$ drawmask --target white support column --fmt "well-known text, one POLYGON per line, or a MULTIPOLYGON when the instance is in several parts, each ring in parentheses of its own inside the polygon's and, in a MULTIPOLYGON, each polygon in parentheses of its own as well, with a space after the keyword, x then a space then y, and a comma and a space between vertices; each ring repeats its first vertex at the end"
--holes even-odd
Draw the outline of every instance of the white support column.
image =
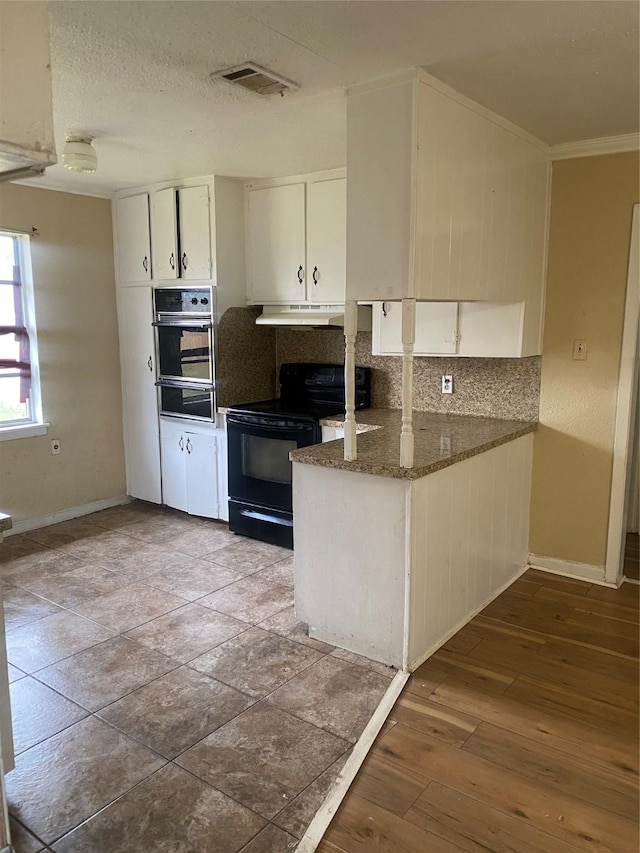
POLYGON ((348 300, 345 305, 345 322, 344 326, 345 344, 345 404, 344 459, 348 461, 355 461, 357 457, 357 445, 355 411, 355 344, 357 332, 357 302, 348 300))
POLYGON ((400 466, 404 468, 412 468, 414 455, 414 438, 412 424, 413 378, 413 352, 415 337, 416 299, 402 299, 402 335, 403 357, 402 392, 402 423, 400 449, 400 466))

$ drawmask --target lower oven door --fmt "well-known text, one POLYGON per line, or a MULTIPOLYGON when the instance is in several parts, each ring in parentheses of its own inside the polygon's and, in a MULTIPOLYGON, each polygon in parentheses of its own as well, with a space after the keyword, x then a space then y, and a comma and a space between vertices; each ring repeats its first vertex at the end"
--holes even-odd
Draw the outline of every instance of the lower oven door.
POLYGON ((172 382, 160 380, 156 383, 160 391, 160 414, 206 421, 215 421, 215 391, 212 385, 201 385, 179 382, 172 382))
POLYGON ((229 498, 290 513, 292 509, 292 465, 289 459, 289 453, 297 448, 319 443, 321 439, 319 426, 314 423, 275 419, 271 421, 265 418, 227 413, 229 498))

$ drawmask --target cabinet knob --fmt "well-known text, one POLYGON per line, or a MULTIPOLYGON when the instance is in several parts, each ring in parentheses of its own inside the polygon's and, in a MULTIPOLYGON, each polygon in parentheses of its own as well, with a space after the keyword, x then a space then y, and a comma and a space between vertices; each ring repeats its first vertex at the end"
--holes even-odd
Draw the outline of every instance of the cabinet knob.
POLYGON ((182 257, 182 267, 185 271, 186 270, 188 266, 188 258, 186 252, 183 252, 182 257))
POLYGON ((151 373, 153 369, 153 365, 152 356, 149 356, 147 364, 150 371, 151 373))
POLYGON ((142 264, 142 265, 146 273, 147 271, 148 273, 149 265, 148 258, 145 254, 142 264))
POLYGON ((172 270, 175 270, 175 262, 174 253, 172 252, 169 258, 169 264, 172 270))
POLYGON ((318 275, 319 275, 317 266, 314 266, 312 277, 314 285, 318 285, 318 275))
POLYGON ((302 265, 300 265, 297 272, 297 276, 299 284, 302 284, 304 279, 304 273, 302 265))

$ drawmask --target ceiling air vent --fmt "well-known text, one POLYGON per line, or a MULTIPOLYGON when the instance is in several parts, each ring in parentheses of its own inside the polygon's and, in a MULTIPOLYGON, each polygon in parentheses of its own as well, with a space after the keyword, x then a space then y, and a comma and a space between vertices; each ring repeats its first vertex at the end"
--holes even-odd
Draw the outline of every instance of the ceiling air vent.
POLYGON ((221 71, 215 72, 210 75, 212 81, 221 79, 244 88, 261 95, 285 94, 284 92, 299 89, 299 86, 291 81, 277 75, 272 72, 253 63, 245 63, 245 64, 221 71))

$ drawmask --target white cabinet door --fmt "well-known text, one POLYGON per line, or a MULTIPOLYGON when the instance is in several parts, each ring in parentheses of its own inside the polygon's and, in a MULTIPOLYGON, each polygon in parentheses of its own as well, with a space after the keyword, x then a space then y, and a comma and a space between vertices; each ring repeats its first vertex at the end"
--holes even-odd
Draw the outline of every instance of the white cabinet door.
POLYGON ((176 205, 176 189, 168 188, 153 193, 151 197, 151 229, 154 271, 153 272, 154 278, 158 280, 172 280, 178 278, 178 251, 176 205))
POLYGON ((186 436, 180 426, 166 421, 161 421, 162 476, 162 502, 171 507, 184 511, 188 510, 186 460, 186 436))
POLYGON ((458 355, 468 357, 494 357, 513 358, 522 356, 524 309, 524 303, 462 302, 459 307, 459 336, 458 355))
MULTIPOLYGON (((431 302, 416 304, 416 335, 413 355, 426 355, 455 354, 458 324, 458 305, 454 302, 431 302)), ((373 326, 372 351, 374 355, 402 355, 402 302, 385 302, 373 304, 373 326)))
POLYGON ((149 195, 145 193, 138 195, 120 199, 116 203, 117 250, 119 279, 121 283, 142 282, 151 280, 151 260, 149 218, 149 195))
POLYGON ((331 304, 339 304, 345 302, 346 276, 346 178, 314 182, 307 184, 307 297, 312 303, 331 304))
POLYGON ((185 445, 187 510, 190 514, 212 518, 219 518, 218 493, 218 454, 217 437, 214 432, 200 433, 184 431, 185 445))
POLYGON ((119 327, 124 410, 125 455, 127 482, 127 493, 133 497, 157 503, 161 502, 159 430, 157 398, 155 383, 155 353, 152 323, 152 292, 150 287, 121 287, 118 297, 119 327))
POLYGON ((180 225, 180 274, 182 279, 191 280, 210 280, 212 275, 210 214, 209 188, 205 186, 196 186, 178 190, 178 213, 180 225))
POLYGON ((305 272, 306 263, 305 252, 305 183, 287 185, 250 190, 248 195, 250 276, 249 297, 252 302, 262 304, 294 304, 306 301, 305 272))

